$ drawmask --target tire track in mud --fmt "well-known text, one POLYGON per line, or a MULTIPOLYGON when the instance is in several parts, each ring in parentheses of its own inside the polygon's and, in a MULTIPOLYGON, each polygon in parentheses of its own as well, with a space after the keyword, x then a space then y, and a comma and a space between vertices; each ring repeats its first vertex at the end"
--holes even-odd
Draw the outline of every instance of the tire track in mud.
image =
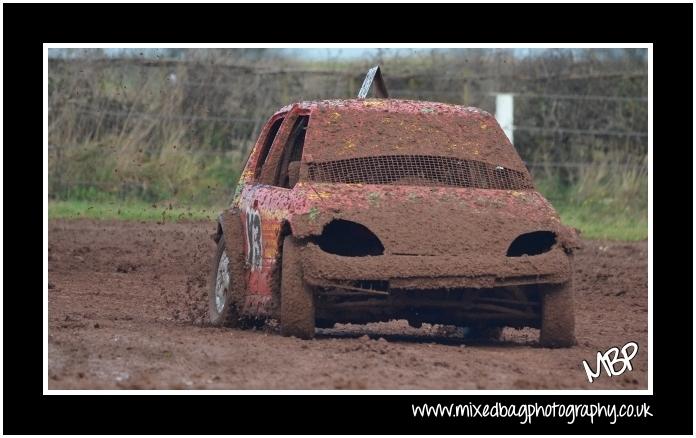
POLYGON ((167 224, 78 220, 49 222, 49 388, 135 388, 314 389, 532 389, 543 388, 630 389, 647 388, 647 242, 629 243, 587 241, 576 257, 577 346, 563 351, 537 347, 538 330, 505 330, 500 341, 490 343, 468 339, 462 329, 428 325, 416 330, 401 320, 364 326, 347 324, 320 331, 315 341, 279 337, 275 323, 254 330, 232 330, 206 326, 207 284, 214 245, 211 236, 215 229, 214 222, 171 223, 167 224), (638 342, 640 349, 633 361, 634 371, 615 377, 601 376, 589 385, 581 361, 593 361, 597 353, 630 341, 638 342))

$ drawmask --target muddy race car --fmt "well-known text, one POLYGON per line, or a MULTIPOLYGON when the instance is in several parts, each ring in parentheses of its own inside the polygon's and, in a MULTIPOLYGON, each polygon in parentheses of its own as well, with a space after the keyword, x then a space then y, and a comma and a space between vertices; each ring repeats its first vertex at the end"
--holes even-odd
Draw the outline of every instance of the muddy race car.
POLYGON ((540 327, 540 345, 560 348, 574 344, 572 254, 578 241, 574 230, 563 225, 551 205, 535 188, 529 172, 492 114, 476 108, 429 102, 380 98, 299 102, 282 108, 268 120, 244 167, 231 207, 220 215, 215 239, 217 246, 209 296, 209 312, 211 324, 237 326, 272 318, 279 321, 281 334, 307 339, 314 336, 316 327, 331 327, 336 323, 360 323, 404 319, 417 328, 426 323, 465 326, 477 333, 497 334, 504 327, 540 327))

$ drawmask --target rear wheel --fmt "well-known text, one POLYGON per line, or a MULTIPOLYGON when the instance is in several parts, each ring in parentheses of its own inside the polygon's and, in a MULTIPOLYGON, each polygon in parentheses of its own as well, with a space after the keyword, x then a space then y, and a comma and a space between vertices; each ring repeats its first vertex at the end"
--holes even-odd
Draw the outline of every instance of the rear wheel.
POLYGON ((499 326, 493 326, 477 325, 475 326, 469 327, 468 336, 470 339, 486 341, 491 341, 498 340, 501 338, 503 327, 499 326))
POLYGON ((574 289, 572 279, 565 283, 557 285, 550 285, 542 287, 542 306, 540 338, 540 345, 546 347, 570 347, 576 343, 575 334, 574 299, 574 289))
POLYGON ((291 236, 286 236, 283 245, 281 281, 280 331, 283 336, 293 336, 303 339, 313 339, 315 332, 315 307, 313 291, 304 281, 302 271, 300 248, 296 240, 291 236))

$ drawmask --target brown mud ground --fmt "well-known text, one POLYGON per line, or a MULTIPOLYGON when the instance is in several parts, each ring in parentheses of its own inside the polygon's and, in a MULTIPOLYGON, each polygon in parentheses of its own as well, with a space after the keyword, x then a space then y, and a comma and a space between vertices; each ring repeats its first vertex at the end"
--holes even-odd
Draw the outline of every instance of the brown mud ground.
POLYGON ((425 325, 417 330, 400 321, 362 326, 345 325, 329 330, 321 330, 316 340, 308 341, 281 337, 273 327, 251 330, 211 328, 203 325, 209 265, 215 246, 210 236, 216 229, 213 222, 167 224, 74 220, 49 222, 49 322, 48 365, 49 389, 512 389, 647 389, 647 242, 633 243, 585 241, 576 258, 576 325, 578 345, 570 349, 545 349, 537 346, 538 330, 505 329, 501 341, 484 343, 467 339, 460 330, 425 325), (588 359, 594 369, 596 354, 631 341, 639 343, 640 351, 632 362, 633 370, 611 378, 604 373, 590 385, 581 362, 588 359))

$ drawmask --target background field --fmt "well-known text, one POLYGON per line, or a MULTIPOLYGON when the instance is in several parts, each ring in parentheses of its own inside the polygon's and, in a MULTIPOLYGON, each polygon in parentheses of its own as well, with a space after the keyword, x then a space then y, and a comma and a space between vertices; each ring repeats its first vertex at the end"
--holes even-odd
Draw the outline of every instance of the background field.
POLYGON ((263 124, 274 111, 291 102, 310 99, 355 97, 368 67, 379 62, 392 97, 439 101, 476 106, 494 113, 496 92, 515 92, 515 119, 514 144, 534 175, 538 188, 550 199, 565 221, 581 230, 584 237, 635 240, 647 238, 647 57, 644 50, 447 50, 418 51, 411 54, 383 50, 358 58, 298 58, 295 52, 263 49, 191 50, 172 49, 111 53, 100 51, 54 51, 49 61, 49 216, 173 221, 216 217, 216 212, 230 201, 242 165, 263 124))

